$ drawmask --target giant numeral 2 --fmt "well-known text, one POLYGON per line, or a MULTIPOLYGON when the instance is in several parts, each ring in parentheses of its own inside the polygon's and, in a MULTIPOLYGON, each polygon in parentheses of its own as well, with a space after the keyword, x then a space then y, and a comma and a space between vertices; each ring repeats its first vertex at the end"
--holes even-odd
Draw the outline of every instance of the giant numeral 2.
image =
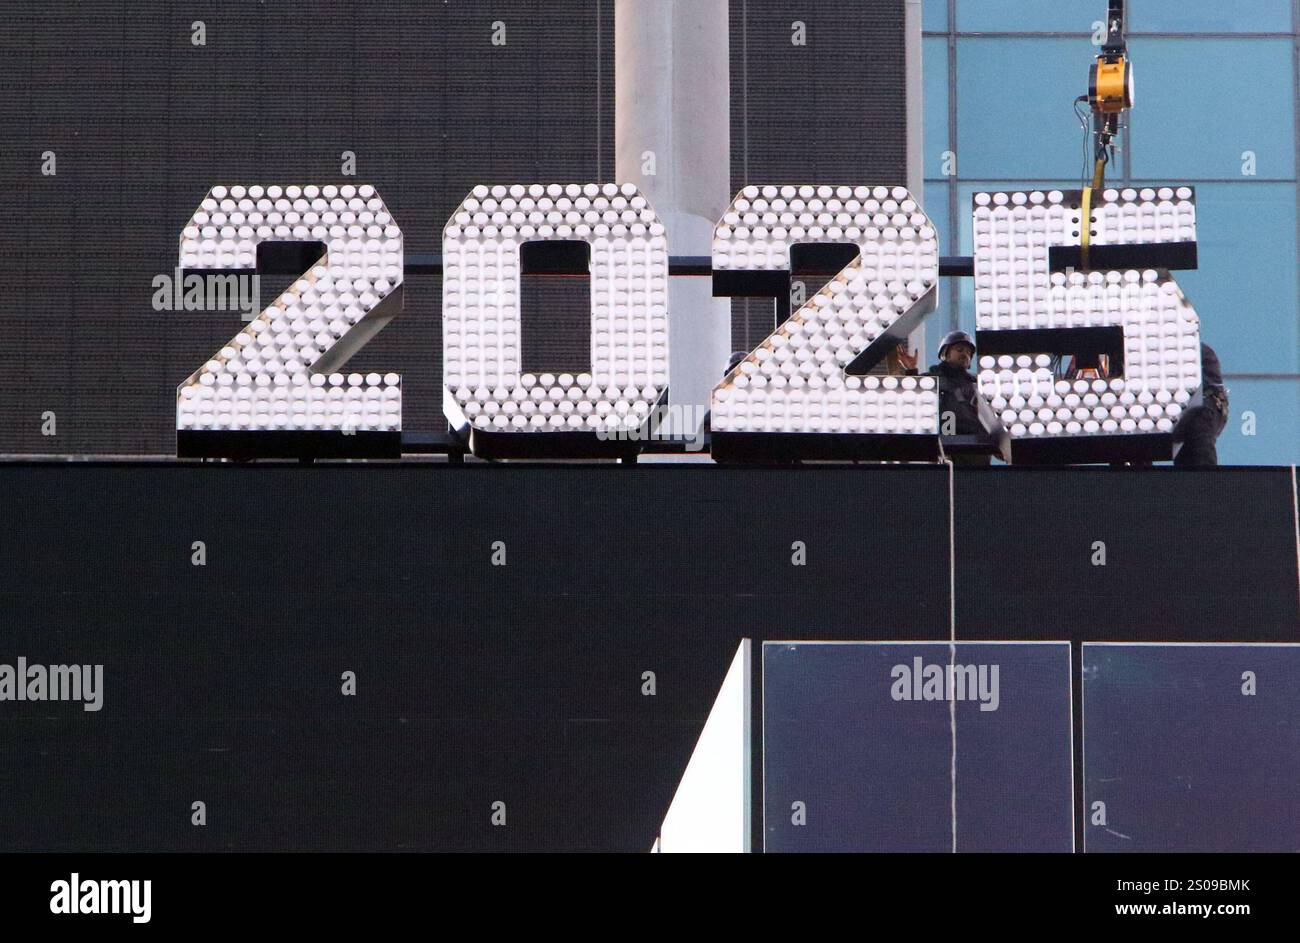
POLYGON ((928 457, 937 451, 938 403, 934 378, 861 375, 890 352, 937 306, 938 242, 930 221, 905 187, 789 186, 744 187, 715 229, 713 249, 716 294, 776 294, 789 291, 792 246, 843 243, 858 247, 859 255, 810 298, 724 378, 713 392, 711 410, 714 455, 724 459, 778 456, 788 449, 791 455, 805 458, 928 457))
POLYGON ((177 389, 178 455, 351 455, 400 454, 401 381, 397 373, 344 375, 337 370, 400 310, 404 258, 401 232, 372 186, 214 186, 183 230, 179 244, 182 270, 252 270, 260 242, 320 242, 325 254, 177 389))

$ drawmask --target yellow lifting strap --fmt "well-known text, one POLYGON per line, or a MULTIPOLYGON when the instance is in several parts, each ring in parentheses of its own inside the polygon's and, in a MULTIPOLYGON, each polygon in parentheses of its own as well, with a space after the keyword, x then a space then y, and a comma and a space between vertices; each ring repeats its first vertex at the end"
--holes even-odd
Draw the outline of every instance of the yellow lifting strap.
POLYGON ((1081 250, 1081 269, 1085 271, 1089 270, 1089 251, 1091 235, 1091 219, 1092 197, 1094 191, 1102 188, 1104 181, 1105 160, 1096 160, 1092 187, 1084 187, 1082 195, 1080 226, 1081 250))
POLYGON ((1089 187, 1083 189, 1082 196, 1080 227, 1081 250, 1080 257, 1080 268, 1084 271, 1089 271, 1090 223, 1093 188, 1089 187))
POLYGON ((1092 189, 1101 189, 1104 183, 1104 178, 1106 161, 1102 160, 1096 160, 1095 165, 1094 174, 1092 184, 1092 189))

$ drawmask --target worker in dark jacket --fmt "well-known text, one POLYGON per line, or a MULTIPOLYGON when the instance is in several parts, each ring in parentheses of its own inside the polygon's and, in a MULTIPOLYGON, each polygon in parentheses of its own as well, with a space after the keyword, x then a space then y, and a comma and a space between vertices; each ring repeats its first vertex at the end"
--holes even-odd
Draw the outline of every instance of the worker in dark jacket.
MULTIPOLYGON (((973 338, 964 331, 953 331, 945 336, 938 347, 939 362, 931 367, 928 374, 937 377, 941 434, 969 435, 986 433, 978 414, 976 377, 969 372, 976 352, 973 338)), ((987 465, 991 463, 990 455, 954 455, 954 464, 987 465)))
POLYGON ((1202 381, 1202 403, 1184 411, 1173 431, 1174 442, 1182 444, 1173 460, 1176 467, 1212 467, 1218 465, 1216 442, 1228 420, 1228 389, 1224 386, 1220 362, 1213 348, 1202 342, 1201 347, 1202 381))

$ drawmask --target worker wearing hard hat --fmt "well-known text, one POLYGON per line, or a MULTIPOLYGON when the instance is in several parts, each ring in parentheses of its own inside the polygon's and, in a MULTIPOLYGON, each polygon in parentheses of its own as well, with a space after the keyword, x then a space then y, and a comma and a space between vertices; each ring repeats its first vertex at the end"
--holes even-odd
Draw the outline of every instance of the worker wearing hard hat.
MULTIPOLYGON (((976 377, 969 372, 976 352, 974 340, 968 333, 958 330, 945 335, 938 348, 939 361, 927 372, 938 379, 940 427, 941 435, 961 435, 980 434, 986 432, 978 414, 976 377)), ((992 462, 990 455, 953 455, 954 464, 988 465, 992 462)))
POLYGON ((1218 465, 1216 441, 1226 425, 1229 416, 1228 391, 1223 382, 1222 369, 1216 353, 1209 345, 1201 342, 1202 381, 1202 400, 1200 404, 1184 411, 1173 431, 1173 440, 1180 445, 1174 460, 1174 465, 1182 468, 1211 467, 1218 465))

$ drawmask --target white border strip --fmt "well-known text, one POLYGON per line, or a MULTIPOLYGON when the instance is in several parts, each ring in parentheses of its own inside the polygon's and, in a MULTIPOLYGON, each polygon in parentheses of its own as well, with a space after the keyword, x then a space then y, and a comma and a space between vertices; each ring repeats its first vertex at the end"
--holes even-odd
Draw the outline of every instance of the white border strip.
POLYGON ((752 639, 747 637, 740 642, 743 653, 742 683, 743 687, 743 735, 744 747, 743 798, 743 833, 742 853, 752 852, 752 774, 753 752, 752 709, 752 639))
MULTIPOLYGON (((1078 849, 1077 845, 1076 810, 1073 800, 1073 790, 1075 783, 1074 748, 1074 727, 1075 719, 1073 709, 1074 672, 1073 665, 1073 644, 1067 643, 1069 674, 1069 695, 1068 699, 1069 715, 1069 747, 1070 769, 1070 820, 1071 854, 1077 853, 1078 849)), ((1082 798, 1084 780, 1080 780, 1082 798)), ((1079 692, 1082 698, 1082 678, 1079 692)), ((1084 829, 1086 839, 1086 823, 1084 829)))
MULTIPOLYGON (((955 671, 957 653, 955 627, 956 608, 955 603, 955 487, 954 483, 955 467, 950 459, 945 457, 944 461, 948 468, 948 506, 950 573, 950 611, 949 678, 955 671)), ((956 699, 949 699, 950 736, 951 740, 950 772, 951 844, 951 853, 957 854, 957 728, 956 699)))
POLYGON ((1291 465, 1291 475, 1293 506, 1293 515, 1295 531, 1296 545, 1297 580, 1297 595, 1300 600, 1300 499, 1297 495, 1297 466, 1291 465))

